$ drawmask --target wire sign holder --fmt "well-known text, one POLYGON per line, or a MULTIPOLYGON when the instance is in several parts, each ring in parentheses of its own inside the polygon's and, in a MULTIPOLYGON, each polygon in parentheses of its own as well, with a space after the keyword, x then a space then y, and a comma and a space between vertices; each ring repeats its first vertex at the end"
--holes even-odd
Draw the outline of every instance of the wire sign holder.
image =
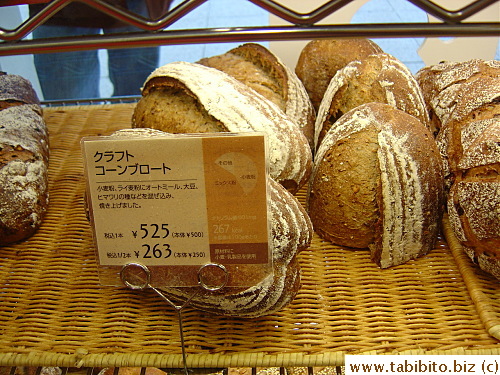
POLYGON ((190 375, 188 370, 184 335, 182 311, 201 290, 202 289, 209 291, 216 291, 222 289, 228 283, 228 273, 225 267, 220 264, 207 264, 202 266, 198 272, 198 281, 200 288, 199 290, 194 292, 186 301, 179 306, 172 301, 160 290, 150 284, 151 278, 151 272, 148 267, 139 263, 127 263, 122 268, 120 272, 120 277, 123 283, 129 288, 133 290, 143 290, 147 288, 151 289, 172 307, 176 310, 179 326, 179 333, 181 346, 184 371, 186 375, 190 375), (217 285, 209 285, 207 281, 204 278, 202 270, 213 267, 218 268, 223 271, 224 277, 221 284, 217 285))
POLYGON ((88 213, 92 228, 100 281, 102 285, 124 286, 134 290, 151 289, 174 309, 178 316, 184 369, 187 375, 186 349, 182 317, 182 310, 196 299, 205 302, 211 298, 211 293, 233 287, 249 287, 255 285, 272 273, 272 257, 270 253, 270 234, 267 149, 265 134, 258 132, 175 135, 144 129, 120 131, 112 136, 88 137, 81 141, 87 185, 86 198, 88 213), (176 304, 167 297, 169 288, 184 288, 197 288, 182 304, 176 304))

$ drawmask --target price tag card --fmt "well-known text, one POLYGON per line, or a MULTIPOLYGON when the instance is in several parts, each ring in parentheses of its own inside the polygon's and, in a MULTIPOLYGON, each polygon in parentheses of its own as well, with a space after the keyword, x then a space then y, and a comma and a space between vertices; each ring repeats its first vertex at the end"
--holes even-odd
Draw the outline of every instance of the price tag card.
POLYGON ((272 273, 272 258, 270 252, 270 228, 268 210, 266 141, 263 133, 221 133, 219 134, 167 135, 159 137, 90 137, 82 139, 82 145, 87 183, 87 205, 92 226, 101 282, 105 285, 121 285, 118 273, 123 265, 137 263, 147 266, 151 271, 151 286, 193 286, 199 284, 199 271, 202 267, 215 273, 204 280, 227 278, 227 286, 252 286, 272 273), (205 267, 212 263, 219 267, 205 267), (225 275, 216 274, 224 269, 225 275))

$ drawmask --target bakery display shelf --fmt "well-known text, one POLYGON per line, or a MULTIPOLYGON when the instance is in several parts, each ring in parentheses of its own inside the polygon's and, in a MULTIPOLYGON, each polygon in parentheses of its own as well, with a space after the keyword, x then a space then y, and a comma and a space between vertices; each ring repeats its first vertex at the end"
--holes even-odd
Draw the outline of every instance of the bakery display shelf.
MULTIPOLYGON (((445 235, 428 255, 405 265, 382 270, 370 262, 368 251, 344 249, 314 237, 311 247, 300 254, 303 286, 292 304, 277 314, 250 320, 215 316, 188 308, 184 311, 184 327, 188 366, 193 368, 334 366, 343 364, 344 354, 500 354, 500 289, 498 281, 473 267, 461 250, 445 220, 445 235)), ((44 114, 50 133, 50 206, 41 229, 30 239, 12 246, 0 247, 0 366, 139 367, 181 368, 182 362, 176 313, 152 291, 135 291, 122 287, 99 286, 90 226, 85 215, 83 202, 84 184, 80 140, 83 136, 109 134, 115 130, 130 127, 134 103, 44 108, 44 114)), ((302 191, 297 196, 304 203, 306 193, 302 191)))

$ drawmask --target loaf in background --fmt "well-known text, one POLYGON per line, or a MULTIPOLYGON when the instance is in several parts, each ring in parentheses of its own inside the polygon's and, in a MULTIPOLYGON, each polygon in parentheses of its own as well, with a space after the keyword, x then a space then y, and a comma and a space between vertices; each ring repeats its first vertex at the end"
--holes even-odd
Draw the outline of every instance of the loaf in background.
POLYGON ((296 123, 274 104, 255 91, 224 72, 195 63, 178 62, 168 64, 155 70, 147 79, 142 90, 142 97, 135 108, 132 121, 134 128, 151 128, 172 133, 235 132, 263 132, 268 136, 270 176, 294 193, 308 182, 312 166, 312 151, 307 140, 296 123))
POLYGON ((299 126, 312 148, 314 144, 315 111, 304 86, 293 70, 289 68, 275 55, 262 45, 254 43, 246 43, 223 54, 202 59, 198 63, 221 70, 247 85, 275 104, 287 114, 299 126))

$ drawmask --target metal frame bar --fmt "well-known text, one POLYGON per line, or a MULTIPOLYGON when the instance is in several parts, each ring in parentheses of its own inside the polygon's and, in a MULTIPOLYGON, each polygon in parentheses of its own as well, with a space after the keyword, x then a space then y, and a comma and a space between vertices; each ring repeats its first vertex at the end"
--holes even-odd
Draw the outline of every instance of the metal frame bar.
POLYGON ((500 0, 476 0, 461 9, 451 11, 443 8, 428 0, 406 0, 444 22, 433 23, 392 23, 317 25, 317 22, 355 0, 330 0, 308 13, 299 13, 280 4, 273 0, 247 0, 292 24, 288 26, 237 27, 182 30, 164 30, 169 26, 209 0, 185 0, 156 20, 145 18, 112 5, 103 0, 52 0, 40 12, 12 30, 0 29, 0 56, 39 53, 59 52, 107 48, 145 47, 163 45, 207 43, 261 41, 339 37, 371 37, 375 38, 394 37, 433 37, 446 36, 461 37, 500 36, 500 22, 461 22, 482 10, 500 1, 500 0), (64 7, 74 1, 84 3, 127 24, 135 26, 143 30, 135 33, 28 40, 21 40, 64 7))

